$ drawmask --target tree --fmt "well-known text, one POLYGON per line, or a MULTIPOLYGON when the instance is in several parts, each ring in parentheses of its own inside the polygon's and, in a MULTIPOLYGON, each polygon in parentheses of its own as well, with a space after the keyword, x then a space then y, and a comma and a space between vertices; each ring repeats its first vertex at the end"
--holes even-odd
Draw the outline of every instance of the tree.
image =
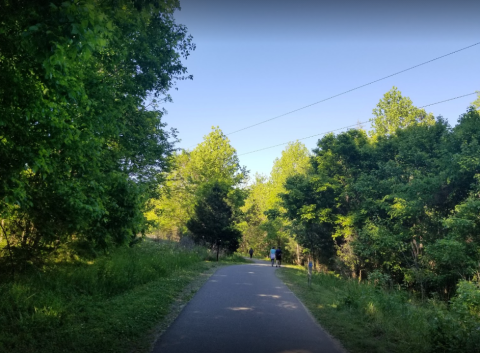
POLYGON ((280 194, 285 191, 285 182, 291 176, 299 174, 305 174, 309 166, 309 160, 310 156, 307 148, 302 143, 298 142, 289 143, 283 151, 281 157, 275 160, 269 178, 261 176, 257 176, 255 181, 249 188, 249 194, 242 209, 245 215, 244 221, 241 224, 243 233, 242 248, 245 249, 252 247, 258 253, 263 253, 272 246, 281 246, 285 248, 284 257, 288 259, 295 252, 297 261, 300 261, 300 254, 301 250, 295 240, 295 237, 288 225, 288 220, 280 216, 286 211, 282 208, 280 194))
POLYGON ((148 96, 168 98, 168 91, 177 79, 189 78, 181 61, 194 48, 184 26, 174 23, 173 12, 179 5, 177 1, 161 0, 130 1, 126 0, 87 0, 79 2, 54 0, 2 1, 0 15, 0 70, 2 74, 0 89, 0 211, 4 235, 9 238, 9 249, 30 256, 34 253, 55 247, 70 239, 87 241, 90 245, 105 247, 113 243, 129 242, 146 227, 142 209, 159 173, 168 170, 168 157, 174 150, 169 138, 175 137, 166 130, 162 120, 163 110, 148 109, 144 102, 148 96))
POLYGON ((220 246, 232 253, 238 249, 241 233, 235 226, 234 212, 232 207, 228 202, 229 186, 216 181, 212 183, 205 184, 200 188, 197 202, 194 208, 194 215, 187 223, 187 228, 191 231, 196 242, 204 242, 212 248, 216 247, 217 253, 217 262, 218 260, 220 246))
POLYGON ((477 92, 477 99, 473 102, 472 103, 473 106, 478 110, 480 110, 480 92, 477 92))
POLYGON ((412 124, 387 135, 370 137, 360 130, 352 130, 336 135, 331 134, 320 139, 311 162, 311 167, 306 175, 295 175, 287 179, 285 186, 286 192, 280 195, 285 212, 283 216, 291 222, 300 244, 308 248, 329 267, 348 275, 361 277, 370 273, 380 272, 387 275, 394 283, 403 284, 425 296, 434 291, 448 299, 453 294, 457 281, 478 276, 479 251, 478 227, 480 156, 480 116, 477 110, 470 108, 460 118, 453 130, 444 119, 438 117, 434 124, 412 124))
POLYGON ((242 238, 240 246, 241 252, 246 254, 251 247, 257 254, 261 254, 266 251, 269 245, 267 242, 265 230, 260 227, 262 223, 266 221, 266 217, 264 212, 267 208, 267 200, 269 196, 269 182, 267 177, 256 173, 254 182, 246 188, 248 194, 245 200, 244 205, 241 209, 243 214, 238 226, 242 233, 242 238))
POLYGON ((271 194, 269 200, 269 207, 274 208, 279 206, 280 199, 279 194, 285 191, 285 183, 288 178, 294 175, 305 175, 309 168, 310 153, 303 143, 297 141, 288 144, 282 152, 281 157, 275 159, 270 175, 272 186, 271 194))
POLYGON ((237 189, 244 181, 248 174, 246 168, 241 166, 236 151, 231 145, 229 140, 218 127, 212 127, 212 131, 204 137, 204 141, 197 146, 191 151, 183 151, 174 154, 171 161, 173 167, 169 172, 165 173, 166 183, 159 186, 160 198, 152 199, 153 209, 149 214, 149 218, 156 223, 154 227, 165 233, 175 233, 184 234, 187 230, 186 223, 193 215, 198 191, 203 185, 215 182, 219 182, 228 186, 230 190, 237 189))
POLYGON ((350 256, 352 252, 350 248, 351 240, 354 235, 351 229, 352 220, 348 216, 348 212, 357 202, 353 188, 353 182, 356 176, 360 174, 363 166, 369 162, 368 151, 369 147, 368 138, 363 130, 350 130, 337 136, 330 134, 318 141, 318 148, 313 151, 314 155, 310 160, 311 166, 305 175, 295 175, 287 179, 285 186, 286 191, 280 195, 285 212, 284 217, 291 221, 297 235, 297 241, 309 250, 317 261, 326 266, 332 266, 336 247, 338 256, 343 257, 349 265, 351 271, 356 271, 355 258, 350 256))
POLYGON ((404 128, 413 124, 419 124, 432 125, 435 121, 432 113, 426 113, 425 109, 420 109, 414 106, 411 100, 407 97, 403 97, 395 85, 379 102, 373 112, 374 118, 369 120, 372 122, 373 130, 369 133, 374 136, 381 136, 393 134, 399 129, 404 128))
POLYGON ((204 141, 197 145, 190 153, 189 163, 186 164, 185 171, 189 182, 195 185, 211 182, 215 180, 231 186, 236 186, 241 184, 246 178, 248 173, 245 166, 241 166, 235 149, 231 145, 229 140, 219 127, 212 127, 212 131, 208 135, 204 136, 204 141))

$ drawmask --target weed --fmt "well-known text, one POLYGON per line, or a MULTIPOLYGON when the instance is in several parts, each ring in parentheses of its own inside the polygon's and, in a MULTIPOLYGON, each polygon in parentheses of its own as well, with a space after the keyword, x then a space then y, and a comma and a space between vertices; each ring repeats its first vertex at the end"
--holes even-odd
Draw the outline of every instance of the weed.
POLYGON ((172 243, 157 243, 149 241, 132 248, 121 248, 111 254, 92 261, 62 262, 37 271, 20 276, 13 282, 0 284, 0 351, 17 352, 126 352, 141 343, 147 332, 168 312, 170 303, 174 300, 176 294, 199 273, 212 265, 202 261, 206 256, 206 251, 202 248, 184 249, 172 243))
POLYGON ((477 351, 480 340, 480 323, 478 319, 478 306, 473 305, 480 297, 473 287, 466 284, 458 290, 464 294, 465 299, 454 301, 450 309, 447 304, 433 299, 424 303, 404 290, 385 289, 384 283, 389 279, 375 278, 370 284, 339 278, 331 274, 313 274, 311 287, 308 287, 305 269, 288 269, 278 273, 293 292, 299 296, 312 313, 325 328, 342 342, 351 353, 416 352, 414 353, 459 352, 472 353, 477 351), (465 308, 464 313, 455 306, 465 308), (477 318, 469 313, 473 311, 477 318))

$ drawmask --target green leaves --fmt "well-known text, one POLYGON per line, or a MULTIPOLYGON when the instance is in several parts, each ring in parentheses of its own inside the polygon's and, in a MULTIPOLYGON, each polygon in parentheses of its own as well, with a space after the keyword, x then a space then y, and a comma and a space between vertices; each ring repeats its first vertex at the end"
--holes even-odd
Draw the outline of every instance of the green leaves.
POLYGON ((302 175, 306 173, 309 167, 309 152, 303 144, 297 141, 293 143, 289 143, 282 153, 281 158, 276 159, 269 178, 256 174, 254 183, 248 188, 249 194, 242 209, 245 215, 242 223, 241 223, 244 235, 241 247, 245 252, 251 247, 258 253, 262 253, 274 246, 281 246, 284 250, 284 257, 288 259, 291 255, 289 248, 299 248, 290 227, 290 221, 284 217, 285 210, 282 206, 281 201, 281 195, 286 192, 285 183, 288 178, 295 175, 302 175))
POLYGON ((158 108, 147 110, 144 103, 149 94, 164 95, 174 84, 175 78, 185 78, 186 69, 180 60, 195 48, 184 26, 175 24, 172 15, 176 5, 170 1, 142 1, 142 9, 130 1, 36 1, 25 0, 10 2, 3 7, 0 19, 5 29, 0 35, 0 43, 2 80, 0 84, 0 124, 2 128, 0 156, 0 215, 12 240, 12 247, 33 253, 39 249, 47 249, 70 239, 83 240, 102 247, 128 242, 145 229, 144 207, 158 181, 158 175, 168 170, 168 157, 173 151, 174 134, 166 131, 162 119, 163 111, 158 108))
POLYGON ((197 203, 194 208, 194 213, 191 219, 186 224, 188 228, 192 233, 196 241, 201 243, 204 242, 212 248, 215 246, 217 249, 221 246, 227 249, 232 253, 237 250, 241 233, 235 226, 235 222, 233 208, 228 202, 227 198, 229 191, 229 185, 216 181, 211 183, 207 183, 202 186, 199 191, 197 203))
POLYGON ((394 87, 388 92, 387 92, 377 105, 377 106, 373 111, 374 118, 370 120, 374 129, 369 133, 373 136, 383 136, 393 134, 399 129, 416 124, 432 125, 436 121, 431 113, 427 114, 425 110, 417 108, 413 105, 411 100, 407 97, 403 97, 396 87, 394 87))
POLYGON ((478 110, 480 110, 480 92, 477 92, 477 99, 473 102, 472 103, 473 106, 478 110))
POLYGON ((229 198, 235 214, 243 203, 243 194, 235 191, 247 177, 247 170, 240 165, 236 151, 230 144, 229 140, 218 127, 212 127, 212 131, 204 137, 204 141, 191 151, 183 151, 173 156, 172 161, 173 167, 169 174, 165 174, 167 184, 161 188, 161 196, 156 200, 150 200, 154 209, 147 214, 148 218, 156 223, 155 227, 165 233, 174 232, 185 233, 188 220, 194 215, 194 208, 198 201, 202 188, 213 183, 219 183, 226 186, 229 191, 229 198))
POLYGON ((393 88, 377 106, 376 132, 369 138, 363 130, 352 130, 336 135, 328 135, 320 140, 311 160, 311 167, 306 175, 298 174, 289 177, 284 184, 285 192, 280 194, 282 207, 285 211, 282 216, 290 221, 298 243, 317 254, 323 254, 323 263, 353 276, 378 271, 391 277, 394 282, 405 285, 425 295, 426 291, 441 291, 447 298, 455 289, 455 283, 461 278, 471 278, 477 273, 480 260, 479 216, 480 206, 478 200, 479 190, 477 178, 480 173, 479 155, 480 129, 480 116, 476 110, 470 109, 460 117, 459 124, 452 129, 441 117, 435 122, 417 119, 421 112, 393 88))

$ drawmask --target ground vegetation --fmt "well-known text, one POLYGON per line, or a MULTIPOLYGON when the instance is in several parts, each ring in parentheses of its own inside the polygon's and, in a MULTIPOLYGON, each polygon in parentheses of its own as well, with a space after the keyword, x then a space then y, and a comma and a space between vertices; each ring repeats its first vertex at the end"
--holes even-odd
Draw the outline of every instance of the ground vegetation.
POLYGON ((322 326, 337 339, 339 339, 348 352, 359 353, 415 352, 422 353, 476 353, 480 342, 478 315, 480 302, 478 287, 468 282, 460 282, 457 289, 458 294, 450 303, 434 298, 424 301, 414 294, 392 286, 387 277, 378 274, 369 281, 358 282, 357 280, 343 278, 337 274, 314 272, 310 286, 307 281, 307 272, 305 268, 287 269, 277 273, 286 284, 302 301, 322 326))

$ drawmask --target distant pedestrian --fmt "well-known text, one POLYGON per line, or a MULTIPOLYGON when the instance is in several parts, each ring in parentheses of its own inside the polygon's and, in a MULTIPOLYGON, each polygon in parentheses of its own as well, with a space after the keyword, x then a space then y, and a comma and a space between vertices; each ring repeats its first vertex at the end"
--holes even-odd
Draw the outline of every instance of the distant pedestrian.
POLYGON ((249 252, 250 256, 250 258, 251 260, 254 252, 253 248, 250 248, 249 252))
POLYGON ((276 257, 276 250, 273 246, 272 249, 270 251, 270 257, 272 265, 272 267, 273 267, 276 257))
POLYGON ((276 263, 276 267, 281 267, 282 252, 280 247, 278 247, 275 252, 276 263))

